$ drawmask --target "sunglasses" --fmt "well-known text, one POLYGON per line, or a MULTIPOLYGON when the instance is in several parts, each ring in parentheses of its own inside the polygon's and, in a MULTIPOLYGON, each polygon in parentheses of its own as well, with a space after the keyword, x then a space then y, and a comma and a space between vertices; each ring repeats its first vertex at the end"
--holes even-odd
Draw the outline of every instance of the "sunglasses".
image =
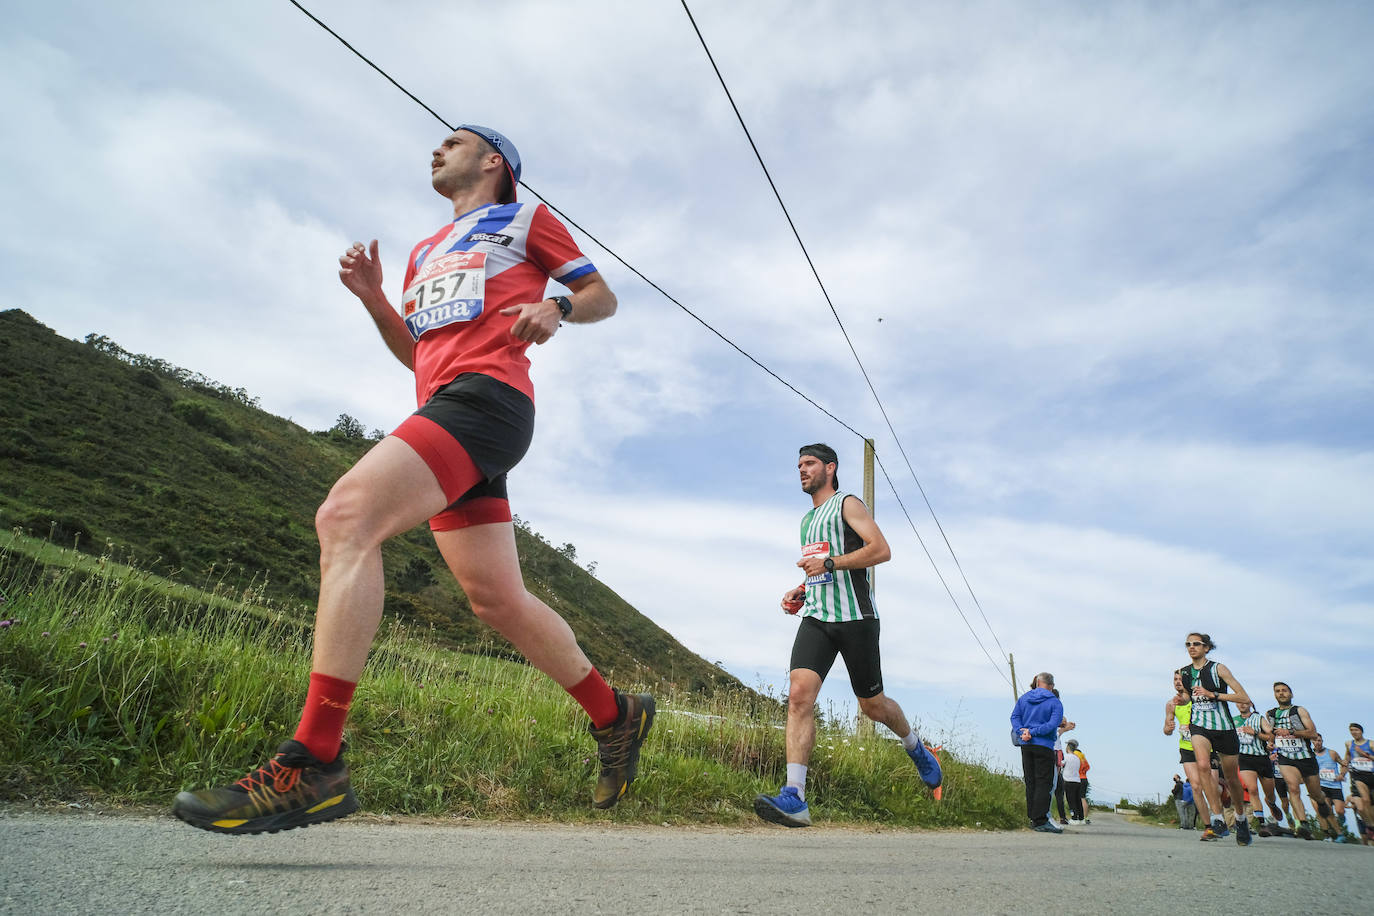
POLYGON ((1199 641, 1185 641, 1185 647, 1198 647, 1207 645, 1203 642, 1199 641))

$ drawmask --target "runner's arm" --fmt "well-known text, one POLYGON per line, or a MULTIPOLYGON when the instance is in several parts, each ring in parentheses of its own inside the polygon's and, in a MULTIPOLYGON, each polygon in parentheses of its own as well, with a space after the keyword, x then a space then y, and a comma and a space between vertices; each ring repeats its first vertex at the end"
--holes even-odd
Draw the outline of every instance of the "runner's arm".
POLYGON ((854 551, 832 557, 835 567, 841 569, 859 569, 868 568, 889 560, 891 556, 890 548, 883 534, 869 513, 862 500, 855 496, 850 496, 844 500, 842 508, 842 518, 863 540, 864 546, 854 551))
POLYGON ((1175 729, 1175 714, 1176 698, 1172 698, 1165 704, 1165 721, 1163 731, 1164 735, 1172 735, 1175 729))
POLYGON ((1243 699, 1248 703, 1249 698, 1243 687, 1239 684, 1226 666, 1219 664, 1217 668, 1217 672, 1225 683, 1229 684, 1234 692, 1227 694, 1217 693, 1213 695, 1217 700, 1228 702, 1237 702, 1243 699))
POLYGON ((616 313, 618 303, 617 298, 607 285, 599 272, 593 272, 569 281, 566 285, 573 294, 569 297, 574 307, 566 320, 571 323, 591 323, 610 317, 616 313))
POLYGON ((1311 739, 1317 736, 1318 732, 1313 721, 1305 708, 1300 706, 1295 706, 1294 708, 1299 718, 1299 721, 1304 724, 1303 728, 1291 730, 1291 734, 1295 737, 1307 739, 1311 739))
POLYGON ((388 300, 382 287, 382 271, 378 254, 378 242, 374 239, 367 250, 357 241, 340 257, 339 277, 344 286, 358 297, 372 318, 388 348, 398 360, 410 370, 414 371, 414 341, 399 314, 388 300))

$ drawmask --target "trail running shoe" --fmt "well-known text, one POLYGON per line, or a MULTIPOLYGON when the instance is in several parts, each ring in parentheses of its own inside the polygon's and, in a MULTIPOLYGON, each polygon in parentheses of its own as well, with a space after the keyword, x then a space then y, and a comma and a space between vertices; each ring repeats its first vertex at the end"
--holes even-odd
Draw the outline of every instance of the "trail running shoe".
POLYGON ((621 710, 621 717, 616 723, 601 729, 589 728, 590 733, 598 743, 598 755, 601 767, 600 774, 594 790, 593 801, 594 807, 604 809, 613 807, 625 793, 637 774, 637 767, 641 746, 652 725, 656 709, 653 697, 647 693, 626 694, 616 690, 616 697, 621 710))
POLYGON ((171 813, 190 825, 214 832, 233 834, 253 834, 305 827, 339 818, 356 811, 359 806, 350 785, 349 772, 343 758, 343 746, 336 760, 322 764, 299 742, 289 739, 280 746, 276 755, 265 764, 230 786, 178 793, 171 813))
POLYGON ((906 752, 916 766, 923 782, 931 789, 936 789, 942 785, 942 769, 936 755, 923 743, 918 743, 917 747, 906 752))
POLYGON ((1235 835, 1237 845, 1244 847, 1250 845, 1254 842, 1254 838, 1252 837, 1249 822, 1243 818, 1239 818, 1236 823, 1235 835))
POLYGON ((1032 829, 1037 832, 1043 832, 1055 834, 1062 834, 1065 832, 1061 826, 1057 824, 1052 820, 1047 820, 1044 824, 1036 825, 1032 829))
POLYGON ((757 815, 766 821, 788 827, 803 827, 812 825, 808 807, 795 786, 784 786, 776 796, 757 795, 754 801, 754 808, 757 815))
POLYGON ((1305 840, 1313 840, 1313 835, 1306 823, 1304 823, 1296 829, 1295 834, 1297 837, 1305 840))
POLYGON ((1213 827, 1210 825, 1204 829, 1199 839, 1203 842, 1211 841, 1215 841, 1219 839, 1219 834, 1214 831, 1213 827))

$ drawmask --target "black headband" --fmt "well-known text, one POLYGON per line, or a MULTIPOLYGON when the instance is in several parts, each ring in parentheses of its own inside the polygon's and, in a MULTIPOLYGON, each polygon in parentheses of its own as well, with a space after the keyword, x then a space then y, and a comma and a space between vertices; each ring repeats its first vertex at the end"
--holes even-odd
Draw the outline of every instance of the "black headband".
POLYGON ((809 456, 814 457, 820 460, 824 463, 834 463, 838 465, 838 460, 836 452, 827 445, 820 443, 803 446, 799 451, 799 457, 804 456, 809 456))

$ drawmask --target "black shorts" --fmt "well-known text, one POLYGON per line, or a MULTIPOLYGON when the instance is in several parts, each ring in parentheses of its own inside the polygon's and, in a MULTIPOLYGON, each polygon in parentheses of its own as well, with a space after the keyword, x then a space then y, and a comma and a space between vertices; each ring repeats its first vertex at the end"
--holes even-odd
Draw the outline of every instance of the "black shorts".
POLYGON ((1276 793, 1280 798, 1286 799, 1288 795, 1287 783, 1282 777, 1274 777, 1276 793))
POLYGON ((1334 788, 1325 786, 1321 786, 1323 793, 1329 801, 1344 801, 1345 797, 1341 788, 1339 787, 1334 788))
POLYGON ((1252 771, 1262 776, 1266 776, 1272 773, 1272 763, 1267 755, 1254 755, 1242 753, 1239 757, 1239 769, 1243 771, 1252 771))
POLYGON ((1352 793, 1356 791, 1355 787, 1356 783, 1365 785, 1374 794, 1374 773, 1359 771, 1350 771, 1352 793))
POLYGON ((1180 763, 1196 763, 1196 756, 1194 750, 1180 747, 1179 750, 1180 763))
POLYGON ((1217 730, 1202 728, 1194 725, 1190 727, 1190 733, 1193 740, 1200 736, 1205 738, 1210 742, 1212 750, 1219 756, 1239 756, 1239 739, 1234 729, 1217 730))
POLYGON ((790 669, 802 668, 815 671, 823 681, 832 667, 837 654, 843 657, 855 696, 859 698, 870 698, 883 691, 880 660, 879 643, 880 624, 878 618, 865 618, 857 621, 835 622, 822 622, 813 617, 805 617, 800 622, 791 655, 790 669))
POLYGON ((463 373, 436 393, 392 433, 413 448, 431 469, 449 501, 449 507, 431 522, 431 527, 442 530, 493 520, 510 520, 505 474, 523 458, 532 440, 535 413, 533 404, 524 393, 492 377, 475 373, 463 373), (487 516, 500 516, 504 508, 504 519, 487 516))
POLYGON ((1282 767, 1292 767, 1296 768, 1304 779, 1308 777, 1317 776, 1319 772, 1319 768, 1316 759, 1311 757, 1294 759, 1285 757, 1281 753, 1278 758, 1279 765, 1282 767))

